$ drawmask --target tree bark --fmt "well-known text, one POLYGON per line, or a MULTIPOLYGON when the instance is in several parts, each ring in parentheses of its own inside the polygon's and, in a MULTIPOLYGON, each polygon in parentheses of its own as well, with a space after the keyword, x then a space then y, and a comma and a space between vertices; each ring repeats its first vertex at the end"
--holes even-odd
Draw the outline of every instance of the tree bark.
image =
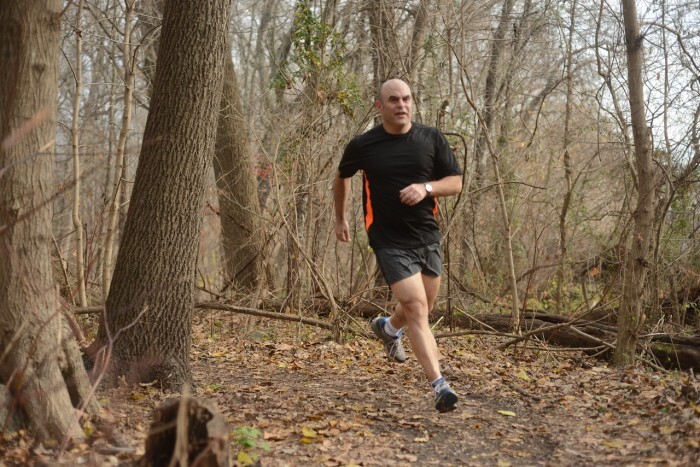
POLYGON ((144 135, 144 140, 121 245, 106 306, 107 321, 99 329, 97 342, 111 361, 111 376, 125 374, 128 380, 142 382, 157 380, 164 386, 177 390, 191 381, 189 358, 191 338, 193 294, 204 191, 213 152, 223 78, 226 48, 226 36, 230 0, 190 1, 165 2, 154 90, 144 135))
POLYGON ((638 196, 636 209, 633 215, 634 227, 631 248, 626 261, 623 283, 623 293, 618 320, 618 341, 614 357, 615 364, 622 366, 632 364, 634 360, 637 336, 645 318, 642 308, 644 287, 647 272, 655 209, 654 188, 655 184, 648 128, 646 123, 642 76, 642 67, 643 63, 642 46, 643 38, 640 33, 635 0, 622 0, 628 67, 628 81, 631 117, 635 152, 635 164, 638 181, 638 196))
POLYGON ((94 399, 89 399, 90 387, 78 347, 62 314, 52 276, 50 252, 53 184, 53 161, 49 149, 53 146, 55 135, 55 110, 58 92, 58 46, 60 42, 60 1, 28 1, 0 0, 0 56, 3 62, 3 71, 0 75, 0 234, 0 346, 3 356, 0 360, 0 382, 6 383, 21 405, 33 434, 39 438, 83 437, 73 403, 90 413, 96 413, 98 406, 94 399))
POLYGON ((252 163, 247 142, 247 131, 241 104, 236 74, 230 54, 226 59, 225 72, 214 160, 214 171, 219 193, 220 216, 222 228, 222 247, 225 264, 224 268, 227 278, 240 289, 254 290, 263 275, 262 266, 262 253, 264 238, 261 229, 260 214, 255 181, 252 171, 252 163))
MULTIPOLYGON (((264 241, 261 229, 260 208, 248 142, 248 131, 243 110, 239 89, 238 79, 231 56, 233 52, 229 47, 225 68, 220 110, 213 163, 214 173, 218 190, 219 210, 222 233, 221 245, 223 258, 223 271, 227 281, 226 287, 233 285, 235 289, 250 291, 255 289, 263 275, 262 266, 262 252, 264 241)), ((150 14, 139 20, 141 27, 155 18, 161 17, 163 12, 163 4, 161 0, 152 0, 148 5, 150 14)), ((144 70, 149 81, 153 83, 155 74, 155 52, 159 45, 159 40, 151 40, 147 48, 146 55, 153 57, 148 68, 144 70)), ((272 6, 268 3, 266 12, 272 6)), ((262 55, 262 42, 259 47, 262 55)))

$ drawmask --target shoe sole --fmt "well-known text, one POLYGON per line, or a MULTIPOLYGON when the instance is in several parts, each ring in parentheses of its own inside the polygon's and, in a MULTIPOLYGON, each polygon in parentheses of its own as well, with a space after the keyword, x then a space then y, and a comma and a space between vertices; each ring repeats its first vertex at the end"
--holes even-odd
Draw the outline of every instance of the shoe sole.
POLYGON ((456 409, 456 405, 458 401, 458 396, 454 393, 448 393, 442 397, 436 402, 435 407, 437 411, 441 413, 445 413, 450 412, 456 409))

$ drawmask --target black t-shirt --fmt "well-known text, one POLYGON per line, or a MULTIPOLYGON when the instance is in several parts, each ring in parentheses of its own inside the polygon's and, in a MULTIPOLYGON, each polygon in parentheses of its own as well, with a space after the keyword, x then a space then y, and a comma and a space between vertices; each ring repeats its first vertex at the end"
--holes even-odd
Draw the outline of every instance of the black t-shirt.
POLYGON ((375 249, 388 248, 412 249, 439 242, 440 237, 436 218, 438 207, 437 200, 429 195, 414 207, 401 203, 399 191, 411 184, 428 182, 453 175, 461 175, 461 169, 445 138, 438 129, 414 122, 407 134, 395 135, 386 132, 381 124, 351 140, 346 147, 339 166, 340 178, 349 178, 359 170, 363 170, 363 207, 370 245, 375 249))

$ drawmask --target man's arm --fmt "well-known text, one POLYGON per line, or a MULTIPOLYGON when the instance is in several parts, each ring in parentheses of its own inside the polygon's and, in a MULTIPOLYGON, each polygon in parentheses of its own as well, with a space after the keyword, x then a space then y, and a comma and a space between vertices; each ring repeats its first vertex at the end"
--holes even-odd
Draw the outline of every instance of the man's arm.
MULTIPOLYGON (((432 196, 436 197, 453 195, 462 191, 462 177, 459 175, 450 175, 439 180, 427 182, 433 187, 432 196)), ((416 183, 408 186, 400 191, 400 201, 410 206, 416 205, 424 199, 428 194, 424 183, 416 183)))
POLYGON ((347 208, 348 201, 350 193, 351 179, 349 178, 341 178, 338 172, 333 182, 334 199, 335 221, 335 232, 337 240, 344 242, 349 242, 349 225, 346 219, 345 215, 347 208))

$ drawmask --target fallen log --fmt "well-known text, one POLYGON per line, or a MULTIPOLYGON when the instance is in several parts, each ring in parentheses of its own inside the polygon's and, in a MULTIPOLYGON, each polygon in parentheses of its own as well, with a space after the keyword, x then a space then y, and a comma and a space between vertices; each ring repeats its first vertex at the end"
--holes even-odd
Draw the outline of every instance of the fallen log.
MULTIPOLYGON (((539 319, 526 319, 521 324, 520 329, 531 337, 553 344, 566 347, 589 348, 596 348, 601 346, 605 346, 609 348, 613 347, 611 343, 614 339, 614 335, 593 327, 594 334, 587 333, 571 323, 562 322, 553 324, 539 319)), ((489 315, 479 316, 478 319, 492 328, 501 331, 510 330, 510 316, 506 315, 489 315)))
MULTIPOLYGON (((526 319, 521 326, 521 330, 529 333, 531 338, 537 338, 546 342, 564 347, 585 348, 597 348, 604 346, 609 349, 595 354, 602 358, 610 358, 617 333, 603 328, 607 326, 585 321, 571 321, 567 323, 558 322, 554 324, 538 319, 526 319)), ((646 348, 662 367, 666 369, 674 369, 700 371, 700 336, 674 336, 667 334, 658 334, 640 340, 639 345, 642 349, 646 348)), ((509 315, 486 315, 477 317, 482 322, 494 329, 500 331, 506 331, 510 330, 509 315)))
MULTIPOLYGON (((609 324, 564 316, 549 314, 534 310, 526 310, 523 314, 523 318, 520 329, 527 337, 567 348, 579 348, 602 358, 610 357, 616 338, 617 328, 609 324)), ((655 334, 640 340, 640 349, 648 351, 664 368, 700 371, 700 336, 677 336, 669 334, 655 334)), ((452 320, 455 326, 466 330, 462 334, 479 334, 490 333, 520 340, 525 340, 510 334, 509 315, 493 314, 473 316, 462 313, 449 314, 446 310, 436 309, 431 314, 431 322, 452 320)), ((322 320, 283 313, 279 312, 284 302, 279 300, 268 300, 263 302, 264 310, 259 310, 235 306, 223 303, 211 302, 195 304, 197 308, 221 310, 292 321, 328 329, 332 328, 331 324, 322 320)), ((369 320, 376 315, 390 313, 394 305, 390 302, 361 300, 354 303, 337 302, 341 307, 345 307, 346 313, 369 320)), ((314 298, 310 304, 319 316, 327 316, 330 309, 323 299, 314 298)), ((368 333, 348 328, 346 331, 369 337, 368 333)), ((459 333, 451 333, 443 336, 454 336, 459 333)))

